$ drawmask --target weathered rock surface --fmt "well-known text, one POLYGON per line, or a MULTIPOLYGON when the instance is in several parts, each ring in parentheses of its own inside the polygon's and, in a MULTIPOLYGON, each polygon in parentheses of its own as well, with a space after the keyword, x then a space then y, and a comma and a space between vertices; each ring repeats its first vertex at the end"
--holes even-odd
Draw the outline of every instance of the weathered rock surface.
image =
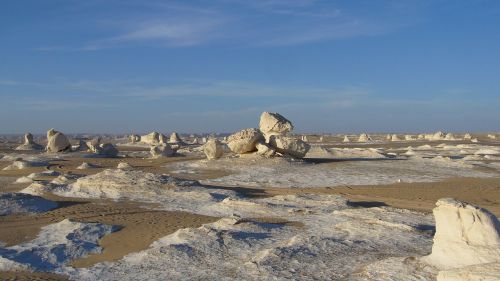
POLYGON ((309 144, 301 140, 290 137, 284 136, 271 136, 268 144, 278 152, 284 154, 298 158, 302 158, 306 155, 310 148, 309 144))
POLYGON ((46 148, 47 152, 60 152, 67 151, 71 150, 71 145, 68 139, 64 134, 53 129, 51 129, 47 132, 47 136, 48 142, 46 148))
POLYGON ((141 136, 139 135, 133 134, 129 136, 129 139, 131 143, 136 143, 141 141, 141 136))
POLYGON ((102 156, 111 157, 115 157, 117 156, 119 151, 118 150, 113 144, 109 143, 102 143, 104 144, 99 144, 95 149, 94 153, 95 153, 102 156))
POLYGON ((372 140, 370 136, 368 134, 364 133, 363 134, 362 133, 358 139, 358 142, 367 142, 372 140))
POLYGON ((436 232, 431 254, 423 258, 423 260, 441 269, 448 269, 480 264, 500 262, 500 224, 497 218, 487 210, 462 202, 449 198, 446 198, 438 200, 433 211, 436 222, 436 232))
POLYGON ((210 159, 217 159, 221 157, 222 157, 224 150, 223 145, 219 140, 215 139, 210 139, 205 143, 203 147, 203 151, 209 160, 210 159))
POLYGON ((239 154, 251 152, 256 151, 256 143, 263 141, 264 137, 260 131, 254 128, 248 128, 250 129, 245 129, 229 136, 228 139, 227 144, 231 151, 239 154))
POLYGON ((349 143, 350 141, 350 140, 347 135, 345 135, 343 141, 345 143, 349 143))
POLYGON ((256 147, 257 151, 256 153, 264 157, 271 157, 275 155, 276 154, 276 150, 272 148, 267 144, 263 143, 257 143, 256 147))
POLYGON ((166 138, 163 134, 156 132, 151 132, 150 134, 144 135, 140 137, 140 141, 147 144, 154 145, 165 143, 167 143, 166 138))
POLYGON ((178 133, 174 132, 170 135, 170 137, 168 143, 175 144, 183 144, 183 142, 178 133))
POLYGON ((496 281, 500 280, 500 263, 489 263, 483 264, 475 265, 452 269, 440 271, 437 277, 437 281, 496 281))
POLYGON ((151 155, 153 158, 166 157, 170 157, 174 155, 176 153, 175 152, 169 144, 159 144, 161 145, 156 145, 151 147, 150 151, 151 155))
POLYGON ((33 135, 30 133, 28 133, 24 135, 24 143, 16 148, 16 150, 43 150, 44 148, 42 145, 35 143, 33 139, 33 135))
POLYGON ((401 139, 395 134, 394 133, 391 137, 391 141, 401 141, 401 139))
POLYGON ((281 115, 277 113, 263 112, 260 118, 259 128, 266 138, 267 141, 271 135, 282 135, 292 131, 294 127, 290 121, 281 115))

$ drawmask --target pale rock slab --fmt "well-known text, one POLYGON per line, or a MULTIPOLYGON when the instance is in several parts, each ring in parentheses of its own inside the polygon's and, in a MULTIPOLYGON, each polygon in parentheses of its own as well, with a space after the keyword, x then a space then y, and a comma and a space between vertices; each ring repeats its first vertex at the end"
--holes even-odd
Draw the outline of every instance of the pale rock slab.
POLYGON ((306 155, 310 148, 309 144, 301 140, 290 137, 282 136, 271 136, 269 141, 269 145, 277 151, 277 152, 288 155, 298 158, 302 158, 306 155))
POLYGON ((231 151, 235 153, 241 154, 256 151, 256 143, 263 141, 264 137, 260 131, 254 128, 248 128, 250 129, 245 129, 235 133, 229 136, 228 139, 227 144, 231 151))
POLYGON ((271 157, 275 155, 276 153, 276 151, 267 144, 263 143, 257 143, 256 147, 257 149, 257 154, 262 156, 265 157, 271 157))
POLYGON ((423 260, 441 269, 447 269, 487 263, 500 262, 500 224, 497 218, 488 211, 470 204, 448 198, 438 200, 433 211, 436 223, 436 230, 432 252, 429 256, 424 257, 423 260))
POLYGON ((223 155, 224 150, 223 145, 219 140, 215 139, 210 139, 205 143, 203 147, 203 151, 206 156, 209 160, 221 158, 223 155))

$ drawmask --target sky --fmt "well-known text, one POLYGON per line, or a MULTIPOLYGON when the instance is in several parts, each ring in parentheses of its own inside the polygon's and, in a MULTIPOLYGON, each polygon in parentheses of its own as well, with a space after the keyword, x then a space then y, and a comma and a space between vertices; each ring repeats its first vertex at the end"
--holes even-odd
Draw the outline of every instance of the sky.
POLYGON ((492 0, 376 0, 339 1, 331 0, 213 0, 209 1, 131 0, 5 0, 0 2, 0 133, 42 133, 51 128, 70 133, 145 133, 150 131, 191 133, 212 132, 229 132, 257 126, 262 111, 279 112, 293 122, 298 133, 430 132, 439 130, 457 132, 500 131, 500 1, 492 0))

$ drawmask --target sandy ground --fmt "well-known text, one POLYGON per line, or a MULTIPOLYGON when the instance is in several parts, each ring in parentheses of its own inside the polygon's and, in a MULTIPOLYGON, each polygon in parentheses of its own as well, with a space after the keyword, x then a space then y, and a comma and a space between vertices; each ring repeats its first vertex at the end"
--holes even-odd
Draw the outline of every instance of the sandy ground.
MULTIPOLYGON (((205 223, 216 221, 218 218, 181 212, 156 211, 146 208, 151 206, 130 202, 118 202, 107 200, 85 200, 62 198, 47 194, 48 199, 59 201, 59 208, 42 214, 0 216, 0 240, 10 246, 32 239, 37 236, 42 226, 68 219, 85 222, 98 222, 119 226, 120 230, 106 236, 99 242, 104 251, 73 262, 75 267, 88 267, 98 262, 118 260, 127 254, 145 249, 154 241, 179 229, 189 227, 198 227, 205 223)), ((226 186, 213 187, 235 190, 251 197, 264 197, 285 194, 311 193, 326 194, 341 194, 350 199, 354 205, 361 207, 390 206, 430 212, 439 198, 450 197, 476 204, 487 209, 500 217, 500 178, 454 178, 443 181, 430 183, 399 183, 387 185, 367 186, 345 186, 330 188, 311 188, 307 189, 291 188, 267 188, 263 189, 226 186)), ((128 158, 73 158, 51 162, 51 169, 65 173, 84 174, 84 175, 97 173, 106 168, 115 168, 119 162, 126 162, 138 169, 154 173, 170 173, 165 165, 174 161, 186 161, 200 159, 200 157, 181 157, 154 159, 128 158), (101 168, 81 170, 75 168, 83 162, 98 164, 101 168)), ((0 192, 15 192, 24 188, 29 184, 9 184, 19 177, 45 170, 45 167, 37 167, 23 170, 9 171, 0 171, 0 192)), ((24 272, 1 272, 0 280, 65 280, 65 277, 52 274, 24 272)), ((220 177, 229 173, 219 170, 207 170, 197 174, 184 176, 185 178, 201 180, 220 177)), ((280 218, 268 218, 268 222, 283 223, 292 223, 280 218)), ((0 169, 9 164, 1 163, 0 169)), ((411 144, 405 143, 405 147, 411 144)))

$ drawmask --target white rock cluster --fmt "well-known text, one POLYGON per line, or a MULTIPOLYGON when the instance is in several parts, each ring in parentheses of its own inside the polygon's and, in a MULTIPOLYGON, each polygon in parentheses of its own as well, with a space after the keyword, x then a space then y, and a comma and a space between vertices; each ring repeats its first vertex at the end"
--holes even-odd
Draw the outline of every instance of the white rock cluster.
POLYGON ((175 154, 175 150, 168 144, 164 143, 165 144, 162 144, 151 146, 150 152, 153 158, 168 157, 170 157, 174 155, 175 154))
POLYGON ((292 131, 294 127, 291 122, 281 115, 277 113, 263 112, 260 118, 259 129, 253 128, 244 129, 231 135, 227 138, 227 144, 230 150, 238 154, 242 154, 256 152, 256 154, 266 157, 271 157, 277 154, 287 155, 298 158, 303 158, 310 149, 310 145, 305 141, 288 136, 288 133, 292 131))
POLYGON ((167 139, 163 134, 156 132, 151 132, 151 133, 146 135, 140 136, 140 142, 152 145, 163 144, 167 143, 167 139))
POLYGON ((443 271, 438 275, 438 280, 499 280, 497 279, 487 279, 491 275, 492 267, 497 269, 496 277, 500 275, 498 269, 500 269, 500 224, 497 218, 493 214, 486 210, 467 203, 448 198, 438 200, 433 211, 436 223, 436 231, 431 254, 423 258, 424 261, 434 266, 443 271), (460 275, 465 279, 460 279, 460 275), (468 279, 472 276, 476 277, 468 279))

